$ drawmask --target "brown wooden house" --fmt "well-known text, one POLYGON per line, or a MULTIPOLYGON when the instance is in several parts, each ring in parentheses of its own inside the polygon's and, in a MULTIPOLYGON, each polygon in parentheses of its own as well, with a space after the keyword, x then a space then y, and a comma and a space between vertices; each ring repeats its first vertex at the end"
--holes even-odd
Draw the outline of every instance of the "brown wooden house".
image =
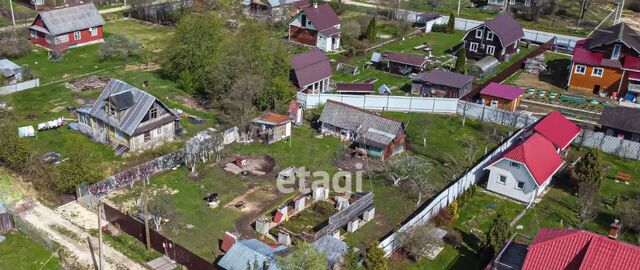
POLYGON ((387 62, 387 66, 388 72, 395 74, 402 75, 409 75, 412 73, 418 73, 423 71, 427 62, 427 58, 423 56, 418 55, 398 53, 393 52, 383 53, 383 59, 387 62))
POLYGON ((437 69, 427 73, 420 73, 413 77, 413 81, 411 91, 412 94, 430 97, 453 98, 458 98, 462 97, 471 91, 474 77, 458 73, 437 69))
POLYGON ((514 111, 518 108, 520 102, 521 96, 524 92, 524 89, 507 85, 492 82, 480 91, 480 96, 483 104, 487 106, 498 108, 503 110, 514 111))
POLYGON ((524 37, 524 32, 522 26, 514 19, 508 15, 499 15, 499 16, 467 31, 462 40, 464 44, 468 58, 477 60, 489 55, 493 56, 500 61, 506 61, 511 56, 518 53, 518 48, 519 40, 524 37))

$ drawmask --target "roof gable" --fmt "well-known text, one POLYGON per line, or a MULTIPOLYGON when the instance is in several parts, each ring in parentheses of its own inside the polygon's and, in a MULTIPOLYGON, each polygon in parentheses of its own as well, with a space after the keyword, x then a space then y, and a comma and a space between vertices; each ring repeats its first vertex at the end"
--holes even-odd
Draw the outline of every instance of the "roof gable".
POLYGON ((569 146, 569 145, 580 132, 580 128, 562 115, 562 114, 556 111, 553 111, 543 118, 537 123, 534 125, 533 130, 546 138, 550 141, 557 147, 563 150, 569 146))
POLYGON ((151 95, 126 83, 116 79, 112 79, 107 85, 88 113, 92 116, 101 120, 129 135, 133 135, 135 130, 140 124, 142 120, 147 114, 152 105, 157 103, 169 112, 173 117, 177 118, 174 112, 167 107, 161 102, 151 95), (121 95, 130 96, 131 100, 127 101, 128 107, 123 111, 123 115, 118 119, 113 116, 107 115, 104 105, 105 101, 115 96, 121 95), (131 94, 124 94, 128 92, 131 94))
POLYGON ((525 165, 527 169, 532 175, 538 186, 544 185, 549 178, 557 171, 564 162, 561 157, 556 151, 555 147, 546 139, 542 136, 536 133, 534 134, 521 143, 513 147, 504 154, 503 157, 504 158, 519 162, 525 165))
POLYGON ((585 47, 590 50, 594 49, 611 44, 615 42, 620 42, 624 44, 628 47, 634 50, 640 54, 640 35, 625 23, 623 22, 620 23, 605 29, 600 29, 595 31, 591 37, 587 41, 585 47))
POLYGON ((329 4, 318 4, 304 7, 301 12, 303 12, 315 27, 319 31, 321 31, 335 26, 341 24, 341 20, 334 11, 329 4))
MULTIPOLYGON (((39 12, 37 18, 41 18, 42 22, 50 34, 57 35, 87 29, 93 27, 101 26, 106 23, 94 5, 90 3, 82 5, 39 12)), ((34 27, 33 22, 31 27, 34 27)))

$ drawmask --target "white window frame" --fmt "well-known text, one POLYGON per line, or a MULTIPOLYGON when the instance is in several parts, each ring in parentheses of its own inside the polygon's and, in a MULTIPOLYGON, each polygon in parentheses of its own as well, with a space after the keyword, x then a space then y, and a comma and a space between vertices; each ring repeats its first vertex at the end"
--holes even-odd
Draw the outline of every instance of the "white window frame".
POLYGON ((477 52, 478 46, 480 44, 473 42, 471 42, 470 45, 469 50, 472 52, 477 52))
POLYGON ((516 181, 516 184, 515 189, 519 190, 523 190, 526 184, 525 182, 521 181, 516 181), (520 185, 522 182, 522 187, 519 187, 519 183, 520 185))
POLYGON ((82 37, 81 32, 79 31, 75 31, 74 34, 74 40, 80 40, 82 37))
POLYGON ((574 73, 585 75, 586 73, 586 71, 587 67, 583 65, 576 65, 575 68, 574 73))
POLYGON ((495 34, 491 31, 487 31, 486 38, 486 40, 491 41, 493 41, 494 35, 495 34))
POLYGON ((531 5, 531 0, 525 0, 524 6, 526 7, 530 7, 531 5))
POLYGON ((98 35, 98 31, 97 27, 92 27, 90 28, 89 29, 89 30, 91 34, 92 37, 94 37, 98 35))
POLYGON ((491 45, 487 45, 486 52, 488 54, 494 55, 495 53, 495 46, 491 45))
POLYGON ((475 37, 479 39, 482 39, 483 35, 483 29, 476 29, 475 37))
POLYGON ((38 35, 36 31, 34 30, 30 30, 30 37, 33 38, 37 38, 38 35))
POLYGON ((507 176, 503 175, 498 175, 498 180, 496 181, 500 184, 506 185, 507 180, 507 176), (502 181, 503 179, 504 177, 504 181, 502 181))
POLYGON ((611 58, 612 59, 616 60, 619 59, 621 50, 621 45, 619 44, 615 44, 613 50, 611 58))
POLYGON ((516 0, 510 0, 510 5, 515 5, 516 4, 516 0))
POLYGON ((592 73, 591 76, 594 77, 603 77, 604 73, 604 69, 603 68, 595 67, 592 69, 592 73))
POLYGON ((495 100, 491 100, 490 104, 490 108, 491 107, 497 108, 499 105, 499 101, 494 99, 495 100))

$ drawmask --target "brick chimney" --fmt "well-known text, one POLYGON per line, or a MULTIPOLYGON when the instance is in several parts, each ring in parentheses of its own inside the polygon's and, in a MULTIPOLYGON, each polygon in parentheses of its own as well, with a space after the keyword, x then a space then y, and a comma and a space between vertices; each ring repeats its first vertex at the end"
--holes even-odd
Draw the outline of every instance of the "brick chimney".
POLYGON ((613 223, 610 225, 610 229, 608 237, 611 239, 617 239, 618 236, 621 228, 621 225, 618 219, 615 219, 613 223))

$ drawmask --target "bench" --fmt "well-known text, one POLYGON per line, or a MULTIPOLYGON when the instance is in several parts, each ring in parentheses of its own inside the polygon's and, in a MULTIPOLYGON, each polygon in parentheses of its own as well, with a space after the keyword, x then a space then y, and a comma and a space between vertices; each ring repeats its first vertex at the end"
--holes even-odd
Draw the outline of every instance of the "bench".
POLYGON ((631 177, 631 175, 626 173, 618 172, 615 176, 615 181, 618 182, 622 182, 628 185, 630 181, 631 177))

